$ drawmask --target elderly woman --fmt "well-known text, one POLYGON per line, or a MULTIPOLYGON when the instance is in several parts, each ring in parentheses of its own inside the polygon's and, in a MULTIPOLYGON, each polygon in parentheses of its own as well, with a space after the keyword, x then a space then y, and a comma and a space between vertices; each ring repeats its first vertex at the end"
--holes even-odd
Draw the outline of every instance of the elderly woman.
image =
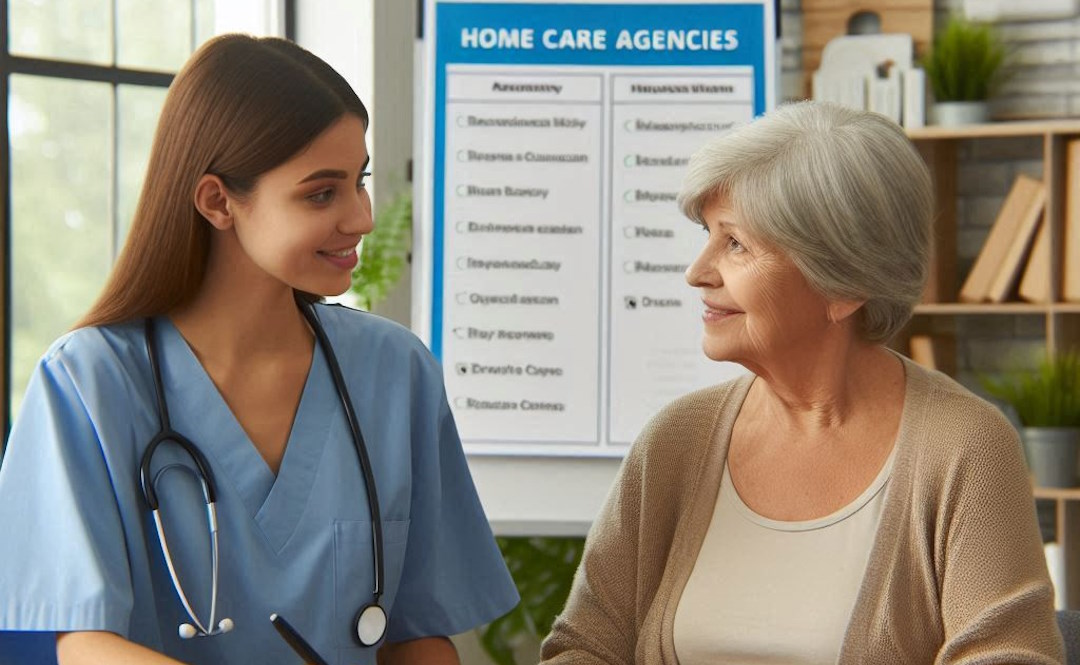
POLYGON ((996 410, 942 374, 926 370, 886 348, 885 343, 907 322, 927 277, 933 193, 926 166, 898 126, 879 115, 806 101, 781 108, 704 146, 692 159, 680 199, 681 209, 706 232, 703 249, 685 277, 702 294, 705 354, 713 360, 738 362, 751 371, 739 379, 682 397, 661 411, 640 434, 592 530, 566 607, 543 646, 544 663, 1058 663, 1064 658, 1029 482, 1016 432, 996 410))

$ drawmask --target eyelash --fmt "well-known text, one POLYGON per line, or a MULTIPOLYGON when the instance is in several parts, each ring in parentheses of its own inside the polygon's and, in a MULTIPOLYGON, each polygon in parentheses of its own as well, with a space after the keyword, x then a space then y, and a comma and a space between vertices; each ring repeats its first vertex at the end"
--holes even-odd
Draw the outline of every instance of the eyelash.
MULTIPOLYGON (((330 203, 332 201, 335 190, 333 187, 321 190, 305 197, 310 201, 316 204, 323 205, 330 203)), ((371 172, 365 171, 361 173, 357 183, 357 190, 366 189, 366 184, 365 179, 372 176, 371 172)))
POLYGON ((307 196, 308 200, 316 204, 327 204, 332 200, 334 192, 333 187, 328 189, 324 189, 307 196))
MULTIPOLYGON (((727 237, 726 248, 731 251, 740 252, 745 251, 745 246, 736 237, 729 235, 727 237)), ((700 225, 702 231, 704 231, 706 235, 710 235, 709 227, 705 224, 700 225)))

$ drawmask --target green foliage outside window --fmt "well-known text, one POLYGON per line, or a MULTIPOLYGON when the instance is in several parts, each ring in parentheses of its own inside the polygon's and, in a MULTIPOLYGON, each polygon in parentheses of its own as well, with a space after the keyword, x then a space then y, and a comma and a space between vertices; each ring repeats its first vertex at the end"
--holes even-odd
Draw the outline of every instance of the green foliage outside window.
MULTIPOLYGON (((51 67, 29 74, 4 72, 9 77, 10 213, 9 219, 10 358, 6 368, 10 389, 9 416, 17 415, 30 374, 50 343, 65 332, 90 307, 102 287, 118 247, 123 241, 141 184, 153 132, 166 89, 163 84, 119 83, 73 79, 51 67)), ((53 61, 168 72, 178 67, 197 42, 213 33, 215 11, 211 0, 174 0, 156 3, 152 12, 139 0, 90 0, 74 2, 11 0, 7 2, 10 54, 53 61)))

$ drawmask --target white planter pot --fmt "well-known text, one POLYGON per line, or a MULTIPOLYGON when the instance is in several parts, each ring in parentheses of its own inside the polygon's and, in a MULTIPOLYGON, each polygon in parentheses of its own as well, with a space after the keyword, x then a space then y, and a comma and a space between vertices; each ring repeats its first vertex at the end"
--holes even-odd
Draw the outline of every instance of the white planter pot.
POLYGON ((1039 427, 1024 427, 1021 432, 1028 464, 1034 475, 1036 485, 1043 487, 1073 487, 1078 485, 1078 466, 1080 466, 1080 429, 1074 428, 1039 427))
POLYGON ((983 123, 989 121, 989 104, 984 101, 971 101, 967 102, 936 102, 932 108, 934 124, 945 126, 956 126, 983 123))

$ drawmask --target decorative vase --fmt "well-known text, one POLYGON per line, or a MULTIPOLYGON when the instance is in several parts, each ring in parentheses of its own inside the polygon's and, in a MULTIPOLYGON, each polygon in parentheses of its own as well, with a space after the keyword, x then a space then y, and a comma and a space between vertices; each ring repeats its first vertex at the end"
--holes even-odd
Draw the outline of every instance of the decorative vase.
POLYGON ((1028 464, 1034 475, 1036 485, 1043 487, 1075 487, 1078 483, 1078 465, 1080 465, 1080 429, 1059 427, 1025 427, 1021 432, 1028 464))
POLYGON ((985 123, 989 120, 989 104, 985 101, 964 101, 962 102, 938 102, 934 104, 933 111, 934 123, 943 126, 954 126, 985 123))

